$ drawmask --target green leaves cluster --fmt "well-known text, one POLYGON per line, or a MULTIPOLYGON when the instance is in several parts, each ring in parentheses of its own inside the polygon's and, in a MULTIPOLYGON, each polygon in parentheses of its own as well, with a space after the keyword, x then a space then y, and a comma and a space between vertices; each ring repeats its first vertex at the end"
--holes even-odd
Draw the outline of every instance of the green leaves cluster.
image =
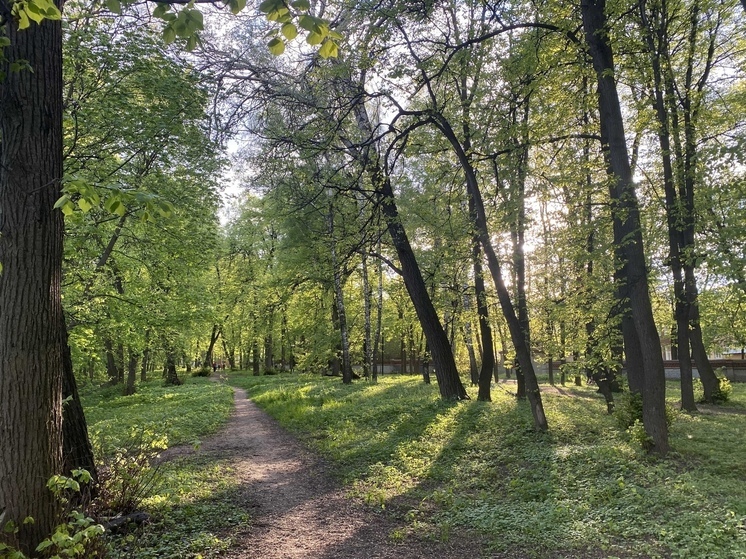
POLYGON ((29 27, 32 20, 39 25, 44 19, 59 20, 61 17, 61 13, 52 0, 20 0, 13 3, 11 10, 12 15, 18 23, 18 29, 25 29, 29 27))
POLYGON ((269 21, 274 22, 279 26, 271 31, 268 35, 272 37, 267 45, 271 53, 278 56, 284 53, 286 46, 286 42, 294 40, 299 34, 298 26, 306 32, 306 42, 313 46, 320 45, 319 55, 323 58, 337 57, 339 52, 339 41, 344 37, 332 29, 326 20, 307 13, 310 9, 310 3, 306 0, 296 0, 288 4, 285 0, 265 0, 259 5, 259 10, 264 13, 269 21))
POLYGON ((190 52, 196 47, 199 42, 199 31, 204 30, 203 15, 200 10, 194 8, 194 0, 182 9, 177 12, 172 11, 173 5, 170 4, 158 3, 153 12, 153 16, 166 22, 162 32, 163 40, 167 45, 173 43, 177 38, 185 40, 185 49, 190 52))

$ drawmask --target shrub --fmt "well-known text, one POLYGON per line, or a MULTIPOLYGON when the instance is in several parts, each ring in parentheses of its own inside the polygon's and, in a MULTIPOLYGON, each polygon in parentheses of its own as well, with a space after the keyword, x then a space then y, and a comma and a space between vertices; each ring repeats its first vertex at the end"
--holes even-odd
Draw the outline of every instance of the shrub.
POLYGON ((159 479, 159 465, 152 465, 159 452, 167 447, 165 436, 156 437, 151 431, 139 430, 126 447, 117 449, 112 455, 105 459, 99 470, 99 495, 92 505, 93 511, 100 516, 113 516, 130 514, 140 508, 144 499, 148 497, 153 486, 159 479))
POLYGON ((211 368, 206 366, 202 366, 202 367, 195 369, 190 373, 194 377, 207 377, 211 376, 212 372, 211 368))
MULTIPOLYGON (((723 376, 718 376, 719 385, 713 394, 712 403, 717 404, 722 404, 728 401, 732 394, 733 389, 729 379, 723 376)), ((701 380, 697 377, 693 382, 695 400, 700 403, 705 403, 704 390, 701 380)))

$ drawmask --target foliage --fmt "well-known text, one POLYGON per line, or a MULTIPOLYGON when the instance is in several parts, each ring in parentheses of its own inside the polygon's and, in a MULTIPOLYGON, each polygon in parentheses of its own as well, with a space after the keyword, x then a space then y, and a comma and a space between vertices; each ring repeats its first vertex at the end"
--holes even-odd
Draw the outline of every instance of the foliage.
POLYGON ((138 394, 125 398, 114 388, 84 388, 83 399, 94 444, 105 466, 99 473, 102 485, 100 511, 120 509, 143 508, 151 515, 150 521, 136 530, 108 537, 108 556, 112 558, 177 558, 216 557, 232 543, 228 532, 246 525, 249 515, 234 499, 237 488, 230 466, 198 455, 153 465, 155 456, 168 440, 169 444, 197 444, 200 439, 211 434, 226 421, 232 407, 232 390, 227 386, 200 379, 191 379, 180 387, 164 387, 157 381, 141 385, 138 394))
MULTIPOLYGON (((712 403, 717 404, 724 404, 730 400, 733 390, 732 384, 729 379, 723 376, 718 376, 719 385, 713 394, 712 403)), ((703 403, 705 402, 704 395, 704 389, 701 380, 698 378, 694 380, 694 393, 696 401, 703 403)))
POLYGON ((151 559, 208 558, 220 556, 232 543, 230 533, 248 525, 249 514, 235 499, 235 492, 239 489, 232 470, 228 464, 220 462, 216 463, 209 458, 197 456, 170 461, 162 466, 160 480, 149 498, 145 500, 144 506, 151 516, 151 521, 134 532, 110 538, 108 555, 113 559, 151 559))
MULTIPOLYGON (((51 559, 71 558, 78 557, 84 558, 105 557, 105 550, 102 538, 105 529, 92 518, 78 510, 68 508, 65 520, 56 526, 52 534, 38 545, 34 550, 51 559)), ((87 470, 74 470, 70 476, 56 475, 48 480, 47 485, 54 496, 63 506, 69 505, 71 496, 80 492, 81 484, 89 484, 92 478, 87 470)), ((0 541, 0 559, 27 559, 23 553, 5 544, 0 541)), ((7 532, 17 530, 11 521, 2 528, 7 532)), ((33 518, 27 517, 23 522, 34 523, 33 518)))
POLYGON ((155 462, 159 452, 166 449, 166 437, 143 429, 133 435, 125 447, 119 448, 102 458, 98 471, 99 491, 93 504, 93 512, 99 516, 115 516, 129 514, 139 510, 143 502, 151 493, 160 476, 159 465, 155 462))
MULTIPOLYGON (((746 494, 741 479, 746 450, 739 442, 746 419, 742 414, 681 416, 671 425, 672 456, 663 460, 650 459, 616 427, 616 419, 605 414, 604 400, 588 387, 562 388, 562 394, 544 393, 545 404, 553 430, 544 436, 532 432, 529 408, 501 386, 493 392, 493 402, 447 403, 438 400, 436 387, 429 387, 414 378, 383 376, 377 385, 359 383, 346 388, 334 381, 318 377, 281 375, 273 377, 232 376, 234 382, 246 388, 253 400, 337 465, 342 479, 353 487, 353 493, 372 505, 391 507, 410 520, 419 532, 425 531, 444 539, 457 529, 472 528, 486 536, 496 553, 517 552, 539 558, 602 553, 609 557, 746 558, 746 494)), ((746 405, 746 388, 735 384, 733 401, 746 405)))

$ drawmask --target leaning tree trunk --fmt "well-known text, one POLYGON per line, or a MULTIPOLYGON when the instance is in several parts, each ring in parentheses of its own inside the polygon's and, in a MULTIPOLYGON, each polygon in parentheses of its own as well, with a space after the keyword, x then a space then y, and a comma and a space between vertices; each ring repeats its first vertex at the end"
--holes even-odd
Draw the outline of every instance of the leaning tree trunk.
POLYGON ((63 223, 61 212, 52 208, 59 197, 62 172, 62 41, 60 21, 45 20, 19 32, 11 15, 11 2, 0 0, 0 8, 10 45, 5 48, 0 67, 5 76, 0 82, 0 262, 0 439, 0 525, 13 521, 19 532, 0 530, 0 542, 15 546, 30 556, 38 543, 51 534, 58 518, 58 504, 46 484, 51 475, 62 472, 62 392, 64 329, 61 299, 61 278, 63 223), (10 63, 27 63, 33 70, 10 71, 10 63), (23 522, 28 515, 34 518, 34 523, 23 522))
POLYGON ((518 317, 503 279, 500 265, 489 234, 483 201, 474 170, 450 124, 444 117, 438 115, 436 123, 455 151, 465 175, 468 194, 474 200, 474 224, 483 250, 487 258, 487 264, 494 282, 500 304, 504 314, 515 349, 521 372, 524 376, 526 391, 532 412, 535 430, 546 431, 548 427, 538 384, 527 341, 527 334, 518 317))
POLYGON ((63 324, 63 381, 62 385, 63 407, 63 472, 68 476, 76 469, 85 469, 91 474, 94 484, 82 488, 81 498, 86 499, 92 497, 96 489, 95 485, 98 479, 98 475, 91 444, 89 438, 87 424, 80 399, 74 374, 71 354, 68 342, 67 328, 63 324))
MULTIPOLYGON (((452 350, 447 337, 428 292, 422 274, 400 218, 389 176, 383 168, 380 155, 373 143, 360 147, 345 141, 346 146, 351 154, 370 175, 384 218, 401 266, 402 277, 427 341, 434 366, 441 396, 446 399, 469 399, 459 376, 452 350)), ((373 127, 364 104, 361 88, 348 79, 342 84, 346 92, 352 95, 352 109, 359 131, 367 141, 374 137, 373 127)))
POLYGON ((614 77, 614 67, 605 12, 605 0, 580 0, 585 35, 598 83, 598 97, 602 142, 614 175, 615 183, 611 188, 613 211, 623 213, 622 228, 626 269, 626 285, 629 290, 631 312, 641 349, 644 375, 643 404, 643 423, 650 440, 650 451, 664 455, 668 450, 668 428, 665 412, 665 380, 660 341, 653 317, 642 238, 639 210, 626 144, 623 119, 614 77))

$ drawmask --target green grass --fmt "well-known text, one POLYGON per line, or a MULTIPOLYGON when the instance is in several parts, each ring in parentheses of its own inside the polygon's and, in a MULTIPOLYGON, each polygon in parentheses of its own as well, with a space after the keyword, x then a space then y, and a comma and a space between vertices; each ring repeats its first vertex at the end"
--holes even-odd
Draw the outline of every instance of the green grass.
POLYGON ((227 420, 233 409, 232 388, 201 378, 188 377, 183 385, 163 387, 163 381, 153 381, 139 384, 136 394, 122 397, 122 386, 99 388, 87 387, 80 393, 89 427, 90 437, 102 456, 108 454, 115 449, 126 445, 143 432, 165 437, 168 447, 183 444, 198 444, 200 439, 216 432, 227 420))
MULTIPOLYGON (((229 464, 211 461, 199 454, 164 463, 157 472, 155 487, 142 505, 151 516, 151 521, 140 529, 127 535, 110 537, 107 543, 111 559, 139 558, 204 558, 217 557, 231 545, 231 532, 248 524, 249 515, 236 501, 237 484, 229 464)), ((91 437, 98 459, 104 460, 118 449, 143 445, 156 448, 162 440, 169 446, 184 444, 197 445, 200 440, 216 432, 227 420, 233 409, 232 388, 201 378, 187 378, 185 385, 164 387, 161 380, 140 384, 135 395, 121 396, 122 386, 97 389, 88 386, 81 394, 91 437)), ((142 471, 144 478, 152 474, 142 471)))
MULTIPOLYGON (((468 527, 481 533, 495 553, 519 552, 521 557, 551 558, 559 556, 709 558, 746 558, 746 483, 746 449, 742 437, 746 427, 746 386, 735 385, 731 413, 678 414, 671 430, 672 453, 664 460, 647 457, 605 412, 604 400, 589 387, 562 387, 563 394, 543 394, 551 432, 534 434, 529 407, 501 388, 493 390, 493 403, 440 401, 436 386, 426 386, 416 378, 385 376, 377 385, 361 382, 344 387, 338 379, 285 375, 258 377, 234 375, 230 381, 245 388, 252 399, 336 465, 343 481, 368 503, 397 508, 411 521, 411 527, 445 539, 468 527)), ((671 401, 678 398, 672 382, 671 401)))

